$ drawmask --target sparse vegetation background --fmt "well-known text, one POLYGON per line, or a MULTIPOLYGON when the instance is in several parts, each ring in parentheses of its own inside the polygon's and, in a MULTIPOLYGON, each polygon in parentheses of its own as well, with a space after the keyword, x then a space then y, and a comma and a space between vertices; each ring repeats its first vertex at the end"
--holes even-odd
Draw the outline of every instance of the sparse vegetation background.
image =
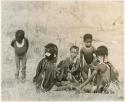
MULTIPOLYGON (((123 83, 123 2, 83 2, 72 1, 68 2, 64 1, 60 2, 40 1, 32 1, 28 2, 24 1, 12 1, 14 2, 3 1, 2 4, 2 44, 2 99, 5 100, 82 100, 89 99, 87 100, 94 99, 120 99, 116 96, 112 95, 105 95, 97 94, 99 95, 89 94, 83 94, 82 96, 78 96, 71 92, 51 92, 44 94, 39 95, 35 93, 35 88, 32 83, 32 79, 35 73, 36 67, 38 63, 43 56, 44 52, 44 45, 50 42, 57 44, 59 49, 59 54, 58 61, 68 56, 69 52, 69 47, 74 44, 82 47, 82 36, 86 33, 92 33, 94 38, 93 46, 97 47, 102 44, 107 46, 109 49, 109 58, 114 65, 120 73, 120 77, 119 77, 122 89, 123 83), (29 39, 30 47, 28 53, 27 74, 27 78, 26 83, 22 84, 16 82, 14 78, 15 68, 14 51, 10 44, 15 35, 16 30, 23 29, 27 38, 29 39)), ((119 94, 124 94, 121 90, 119 94)))

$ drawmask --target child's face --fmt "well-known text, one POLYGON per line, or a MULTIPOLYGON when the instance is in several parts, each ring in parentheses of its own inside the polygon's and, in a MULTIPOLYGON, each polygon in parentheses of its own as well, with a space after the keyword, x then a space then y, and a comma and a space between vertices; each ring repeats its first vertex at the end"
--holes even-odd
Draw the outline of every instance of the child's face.
POLYGON ((73 59, 77 57, 78 53, 78 50, 73 48, 70 50, 70 55, 72 59, 73 57, 73 59))
POLYGON ((97 56, 97 58, 98 62, 103 63, 103 58, 105 57, 101 56, 97 56))
POLYGON ((24 37, 21 33, 18 33, 16 37, 16 40, 20 43, 22 43, 22 41, 24 37))
POLYGON ((22 40, 24 39, 19 38, 15 39, 20 43, 22 43, 22 40))
POLYGON ((92 39, 86 39, 86 41, 84 41, 85 45, 87 48, 91 47, 92 43, 92 39))
POLYGON ((108 60, 108 56, 97 56, 97 60, 101 63, 103 62, 107 62, 108 60))

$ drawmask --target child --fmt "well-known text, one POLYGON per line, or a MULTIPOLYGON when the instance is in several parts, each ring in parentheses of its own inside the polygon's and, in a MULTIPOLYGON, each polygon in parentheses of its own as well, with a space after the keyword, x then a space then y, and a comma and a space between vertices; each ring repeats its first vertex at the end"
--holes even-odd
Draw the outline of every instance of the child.
POLYGON ((36 74, 34 78, 33 77, 33 82, 36 83, 36 91, 38 92, 43 91, 47 92, 46 91, 52 90, 51 89, 53 86, 55 82, 56 76, 56 65, 58 53, 58 49, 56 45, 51 43, 50 43, 46 45, 45 48, 45 56, 39 63, 37 67, 36 74))
POLYGON ((89 87, 90 90, 93 91, 91 90, 98 92, 103 93, 101 92, 107 93, 111 93, 115 91, 113 90, 111 90, 110 87, 112 84, 116 84, 114 85, 117 86, 118 80, 118 72, 114 69, 113 65, 109 62, 108 61, 108 51, 107 47, 103 46, 99 46, 101 47, 98 47, 96 53, 98 64, 96 66, 92 66, 94 67, 94 70, 91 76, 78 88, 79 90, 79 91, 83 88, 88 84, 89 85, 88 83, 90 83, 93 77, 96 76, 96 83, 95 87, 96 86, 94 90, 93 89, 92 90, 93 86, 89 87))
POLYGON ((78 58, 79 48, 76 46, 71 46, 70 51, 70 57, 68 57, 64 60, 59 63, 58 68, 60 69, 60 73, 58 77, 58 80, 62 82, 67 82, 66 86, 70 81, 70 84, 76 85, 79 84, 79 83, 81 79, 81 70, 80 59, 78 58))
POLYGON ((16 69, 15 78, 18 79, 19 75, 20 67, 20 63, 22 60, 22 72, 21 70, 22 74, 22 77, 21 77, 23 81, 26 77, 26 63, 27 59, 26 55, 29 47, 28 39, 26 38, 25 37, 25 32, 22 30, 18 30, 15 35, 15 39, 13 41, 12 39, 11 45, 15 50, 15 55, 16 65, 16 69))
POLYGON ((95 49, 92 44, 93 39, 91 34, 85 34, 83 38, 84 46, 81 48, 80 52, 80 56, 81 66, 83 70, 82 73, 84 77, 83 77, 85 81, 87 79, 92 70, 90 70, 90 66, 88 66, 92 63, 94 56, 95 49))

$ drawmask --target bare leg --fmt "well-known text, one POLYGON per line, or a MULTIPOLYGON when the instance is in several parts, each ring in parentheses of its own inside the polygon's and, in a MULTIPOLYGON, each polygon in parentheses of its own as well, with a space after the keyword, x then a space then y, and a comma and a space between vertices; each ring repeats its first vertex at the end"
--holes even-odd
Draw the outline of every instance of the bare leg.
POLYGON ((25 79, 26 77, 26 65, 27 59, 25 54, 23 57, 22 55, 22 72, 21 70, 22 74, 22 79, 25 79))
POLYGON ((19 75, 20 65, 20 60, 19 56, 15 54, 15 58, 16 66, 15 78, 18 79, 19 75))

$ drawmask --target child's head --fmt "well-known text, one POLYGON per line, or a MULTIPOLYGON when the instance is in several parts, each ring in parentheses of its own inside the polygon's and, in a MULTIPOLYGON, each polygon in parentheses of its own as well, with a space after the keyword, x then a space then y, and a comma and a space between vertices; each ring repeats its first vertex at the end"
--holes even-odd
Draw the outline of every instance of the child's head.
POLYGON ((71 46, 70 49, 70 57, 72 58, 76 58, 79 52, 79 47, 75 46, 71 46))
POLYGON ((92 35, 93 34, 86 34, 83 36, 83 40, 85 44, 85 46, 89 48, 90 46, 91 48, 93 38, 92 35))
POLYGON ((58 53, 58 49, 56 45, 52 43, 50 43, 46 45, 45 48, 45 55, 48 60, 55 60, 55 63, 57 61, 58 53))
POLYGON ((96 55, 98 59, 103 61, 104 63, 106 59, 107 61, 108 53, 108 48, 105 46, 99 46, 96 51, 96 55))
POLYGON ((25 32, 23 30, 20 30, 16 31, 15 37, 18 42, 21 43, 25 35, 25 32))

